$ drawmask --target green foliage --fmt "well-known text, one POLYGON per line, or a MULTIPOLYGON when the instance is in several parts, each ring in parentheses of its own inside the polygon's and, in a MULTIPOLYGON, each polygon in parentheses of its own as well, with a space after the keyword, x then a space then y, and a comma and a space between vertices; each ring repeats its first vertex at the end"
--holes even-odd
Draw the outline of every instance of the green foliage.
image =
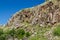
POLYGON ((6 36, 8 35, 5 34, 3 34, 0 36, 0 40, 6 40, 6 36))
POLYGON ((55 36, 60 36, 60 25, 59 25, 54 29, 53 34, 55 36))
POLYGON ((17 38, 22 39, 24 37, 25 33, 25 31, 24 30, 19 28, 19 30, 18 28, 16 32, 17 38))
POLYGON ((28 32, 26 32, 26 37, 29 37, 30 35, 30 33, 28 32))
POLYGON ((15 34, 15 29, 14 28, 12 29, 9 31, 8 30, 9 35, 14 36, 15 34))
POLYGON ((15 40, 15 38, 19 39, 19 40, 24 38, 25 37, 29 37, 30 36, 29 32, 25 32, 23 29, 17 28, 19 29, 11 28, 0 28, 0 40, 7 40, 7 38, 12 37, 13 39, 14 40, 15 40), (26 35, 25 36, 25 34, 26 34, 26 35))
POLYGON ((6 36, 7 36, 3 31, 3 29, 0 29, 0 40, 6 40, 6 36))
POLYGON ((38 35, 36 35, 28 39, 31 40, 47 40, 47 38, 41 37, 38 35))
POLYGON ((0 29, 0 37, 3 33, 3 29, 0 29))

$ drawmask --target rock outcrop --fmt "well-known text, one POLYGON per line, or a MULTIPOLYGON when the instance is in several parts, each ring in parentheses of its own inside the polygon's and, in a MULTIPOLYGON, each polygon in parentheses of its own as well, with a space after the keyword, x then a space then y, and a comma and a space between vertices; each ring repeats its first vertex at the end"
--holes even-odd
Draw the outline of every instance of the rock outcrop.
POLYGON ((50 1, 46 1, 45 3, 34 7, 21 10, 12 16, 12 17, 8 22, 6 25, 9 26, 15 25, 16 26, 22 26, 20 24, 24 22, 26 22, 33 25, 39 24, 40 26, 47 25, 47 24, 54 25, 55 23, 59 23, 60 21, 60 17, 59 19, 60 15, 60 0, 48 0, 50 1))

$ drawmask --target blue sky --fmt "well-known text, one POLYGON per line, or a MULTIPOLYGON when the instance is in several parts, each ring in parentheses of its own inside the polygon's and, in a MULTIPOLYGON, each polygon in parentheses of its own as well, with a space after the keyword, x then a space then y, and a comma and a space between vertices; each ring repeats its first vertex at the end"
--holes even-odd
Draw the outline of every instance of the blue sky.
POLYGON ((0 0, 0 24, 6 24, 8 20, 13 14, 22 9, 35 6, 44 2, 46 0, 0 0))

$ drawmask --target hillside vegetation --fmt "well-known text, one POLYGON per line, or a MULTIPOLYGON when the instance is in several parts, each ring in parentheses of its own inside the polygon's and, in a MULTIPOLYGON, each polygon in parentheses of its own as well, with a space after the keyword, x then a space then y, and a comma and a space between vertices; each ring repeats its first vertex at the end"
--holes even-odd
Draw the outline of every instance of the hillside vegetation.
POLYGON ((31 8, 27 8, 19 11, 17 12, 15 12, 17 13, 13 15, 9 20, 5 26, 6 27, 1 27, 0 30, 0 36, 1 34, 0 38, 2 38, 0 40, 6 40, 4 39, 9 40, 60 40, 60 0, 46 0, 46 2, 44 2, 44 3, 31 8), (6 37, 6 35, 7 35, 7 36, 6 37))

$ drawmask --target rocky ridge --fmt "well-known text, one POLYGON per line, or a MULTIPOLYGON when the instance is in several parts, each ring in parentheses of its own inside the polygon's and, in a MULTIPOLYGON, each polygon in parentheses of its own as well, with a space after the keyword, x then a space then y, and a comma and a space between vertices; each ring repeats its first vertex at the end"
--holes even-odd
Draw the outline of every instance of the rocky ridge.
MULTIPOLYGON (((8 27, 12 27, 21 28, 25 29, 25 30, 30 32, 35 35, 36 35, 38 30, 39 32, 46 27, 49 25, 49 26, 53 27, 55 24, 60 23, 60 0, 45 0, 47 1, 42 4, 31 8, 27 8, 19 11, 20 12, 16 12, 16 14, 15 14, 10 18, 12 19, 9 19, 8 23, 5 25, 8 27), (41 29, 41 28, 42 28, 43 29, 41 29), (44 28, 43 28, 43 27, 44 27, 44 28), (39 30, 40 30, 40 31, 39 31, 39 30)), ((42 30, 44 31, 48 30, 47 28, 46 30, 42 30)), ((46 33, 50 32, 50 28, 49 31, 46 33)), ((52 39, 47 39, 50 40, 54 40, 52 39)), ((47 38, 49 36, 48 34, 47 38)))
POLYGON ((19 23, 28 22, 28 23, 34 25, 32 24, 37 24, 42 25, 40 24, 44 25, 49 24, 49 23, 53 25, 55 23, 56 23, 60 22, 60 17, 59 19, 60 15, 60 3, 59 5, 60 1, 54 0, 58 3, 56 3, 52 1, 48 1, 41 5, 36 6, 32 8, 29 8, 21 10, 15 14, 13 16, 8 22, 7 25, 10 26, 14 25, 18 25, 19 23))

